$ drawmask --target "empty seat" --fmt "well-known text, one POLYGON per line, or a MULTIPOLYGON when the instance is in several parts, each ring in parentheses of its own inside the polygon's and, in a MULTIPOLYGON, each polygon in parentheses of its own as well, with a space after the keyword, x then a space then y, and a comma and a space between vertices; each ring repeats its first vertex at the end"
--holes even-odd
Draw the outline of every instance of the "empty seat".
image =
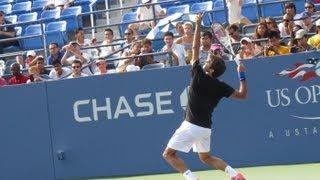
POLYGON ((66 44, 67 37, 66 36, 66 28, 67 24, 66 21, 59 21, 57 22, 51 22, 47 24, 46 29, 46 33, 45 31, 46 37, 46 43, 49 44, 53 42, 57 43, 60 46, 62 46, 66 44))
POLYGON ((249 19, 252 22, 257 22, 259 18, 258 12, 258 8, 256 4, 257 3, 247 3, 242 6, 242 15, 249 19))
POLYGON ((264 17, 269 17, 282 16, 284 11, 282 2, 278 2, 277 0, 262 0, 260 4, 261 12, 261 16, 264 17))
POLYGON ((13 3, 13 0, 0 0, 0 5, 10 4, 13 3))
POLYGON ((223 8, 224 6, 224 4, 223 0, 216 0, 214 3, 214 8, 223 8))
POLYGON ((41 12, 46 5, 47 5, 49 1, 47 0, 35 0, 37 1, 33 1, 33 2, 31 10, 33 12, 37 12, 39 16, 38 18, 40 18, 41 12))
POLYGON ((122 17, 122 23, 127 23, 125 24, 119 25, 120 35, 123 36, 125 30, 128 26, 129 22, 132 22, 137 21, 137 13, 135 12, 127 12, 129 13, 125 13, 122 17))
POLYGON ((40 20, 46 22, 50 22, 55 21, 60 18, 60 9, 58 8, 51 10, 46 10, 41 13, 41 17, 40 20))
POLYGON ((37 13, 35 12, 31 12, 33 13, 28 13, 19 15, 18 20, 18 22, 23 22, 36 21, 37 19, 37 13))
POLYGON ((0 7, 0 11, 2 11, 6 14, 11 14, 12 10, 12 5, 10 4, 4 4, 6 5, 1 5, 0 7))
POLYGON ((81 6, 73 6, 75 7, 70 7, 63 10, 61 14, 60 20, 63 20, 67 22, 67 30, 68 32, 73 31, 78 28, 83 26, 81 18, 78 18, 78 16, 81 12, 81 6))
POLYGON ((189 13, 189 5, 187 4, 184 5, 174 6, 168 8, 167 13, 167 15, 171 15, 178 12, 181 13, 189 13))
MULTIPOLYGON (((41 37, 32 37, 34 38, 29 38, 21 40, 23 41, 23 47, 28 50, 32 49, 36 49, 43 48, 43 42, 41 37)), ((37 25, 29 25, 26 29, 24 35, 25 36, 37 35, 41 35, 42 34, 41 25, 39 24, 35 24, 37 25)))
POLYGON ((87 12, 89 12, 93 10, 93 9, 92 5, 97 1, 95 0, 75 0, 74 3, 75 6, 81 6, 82 8, 82 13, 87 12))
POLYGON ((17 15, 8 15, 10 16, 5 16, 5 20, 11 22, 13 24, 15 24, 17 21, 17 15))
POLYGON ((26 13, 31 11, 31 5, 32 5, 31 1, 25 1, 27 2, 22 2, 14 4, 12 8, 12 14, 19 14, 26 13))
MULTIPOLYGON (((207 11, 209 11, 213 9, 213 3, 212 1, 208 1, 206 2, 198 3, 194 3, 191 7, 190 11, 193 13, 197 13, 207 11)), ((212 17, 211 13, 206 13, 203 18, 203 22, 204 26, 210 26, 212 23, 212 17)))

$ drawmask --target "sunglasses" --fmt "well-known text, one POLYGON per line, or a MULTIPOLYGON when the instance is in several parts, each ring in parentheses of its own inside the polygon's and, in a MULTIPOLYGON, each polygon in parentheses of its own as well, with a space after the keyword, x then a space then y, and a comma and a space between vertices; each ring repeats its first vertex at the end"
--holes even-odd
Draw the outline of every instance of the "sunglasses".
POLYGON ((72 66, 73 70, 74 69, 80 68, 80 66, 72 66))
POLYGON ((283 19, 283 22, 289 22, 291 21, 287 19, 283 19))
POLYGON ((233 36, 235 34, 233 33, 229 33, 229 36, 233 36))
POLYGON ((305 9, 312 9, 314 7, 310 6, 306 6, 305 9))
POLYGON ((131 35, 131 33, 124 33, 124 35, 131 35))

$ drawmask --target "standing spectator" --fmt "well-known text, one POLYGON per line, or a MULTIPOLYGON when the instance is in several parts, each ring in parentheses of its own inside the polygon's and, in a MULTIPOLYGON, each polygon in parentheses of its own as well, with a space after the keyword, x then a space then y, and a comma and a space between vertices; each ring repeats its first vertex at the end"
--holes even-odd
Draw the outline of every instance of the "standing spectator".
POLYGON ((28 77, 27 77, 21 73, 21 71, 20 64, 16 63, 13 63, 11 66, 11 72, 13 76, 13 77, 10 78, 8 82, 9 85, 22 84, 26 83, 28 81, 28 77))
POLYGON ((242 36, 240 32, 239 26, 237 24, 234 24, 230 25, 227 29, 228 32, 230 37, 231 37, 232 47, 235 54, 239 51, 241 47, 239 43, 242 37, 242 36))
MULTIPOLYGON (((137 61, 136 60, 135 65, 140 67, 141 68, 146 65, 148 64, 152 64, 155 63, 154 60, 153 55, 147 55, 145 56, 139 57, 137 61)), ((141 51, 141 55, 149 53, 153 53, 152 44, 151 40, 147 39, 146 37, 145 39, 143 39, 141 43, 142 45, 141 51)))
MULTIPOLYGON (((154 18, 154 14, 155 14, 156 18, 163 17, 165 14, 165 10, 161 8, 161 6, 157 4, 157 5, 154 6, 155 12, 156 13, 153 13, 153 9, 152 5, 147 5, 148 4, 157 2, 156 0, 152 1, 153 0, 142 0, 141 3, 148 6, 146 6, 138 7, 137 11, 137 19, 140 21, 146 20, 154 18)), ((142 22, 134 24, 130 24, 129 27, 131 29, 134 31, 134 36, 137 37, 141 34, 145 34, 149 32, 150 29, 155 27, 155 22, 153 21, 144 21, 146 22, 142 22)))
POLYGON ((229 24, 242 24, 247 25, 252 23, 247 19, 247 18, 243 16, 241 12, 243 3, 243 0, 226 0, 228 11, 228 20, 229 24))
POLYGON ((289 48, 286 46, 282 46, 280 43, 280 35, 278 31, 270 31, 268 38, 269 44, 265 49, 265 56, 269 56, 282 55, 289 54, 290 52, 289 48))
POLYGON ((285 10, 284 14, 288 14, 289 15, 293 18, 295 17, 297 11, 296 8, 295 4, 293 2, 289 2, 285 4, 285 10))
POLYGON ((84 77, 88 76, 88 75, 81 72, 82 64, 82 62, 81 61, 76 59, 76 60, 73 61, 71 65, 72 69, 72 74, 66 78, 69 78, 67 79, 75 78, 84 77))
POLYGON ((309 38, 308 43, 312 48, 320 49, 320 19, 318 19, 315 24, 316 24, 316 31, 317 33, 311 37, 309 38))
POLYGON ((168 56, 165 57, 172 56, 166 59, 172 59, 172 62, 165 60, 164 63, 166 66, 182 66, 186 65, 186 63, 184 53, 185 53, 184 48, 182 45, 174 43, 174 36, 172 32, 166 32, 164 35, 164 39, 165 45, 162 49, 162 52, 168 52, 168 56))
MULTIPOLYGON (((15 26, 8 26, 4 27, 0 27, 0 40, 4 39, 11 38, 15 37, 16 35, 15 29, 13 27, 15 26)), ((3 48, 5 48, 11 46, 19 46, 19 42, 16 40, 9 40, 11 41, 1 42, 0 43, 0 53, 3 53, 3 48)), ((12 24, 12 23, 6 20, 5 19, 5 13, 2 11, 0 11, 0 26, 2 26, 12 24)))
POLYGON ((184 46, 185 51, 186 55, 186 61, 188 65, 191 59, 192 53, 193 34, 193 26, 191 22, 185 22, 183 26, 184 31, 184 35, 176 40, 176 44, 180 44, 184 46))
POLYGON ((213 36, 211 32, 207 31, 205 31, 201 33, 201 43, 199 55, 199 60, 200 64, 204 65, 207 60, 208 55, 209 55, 212 43, 213 36))
POLYGON ((71 73, 71 70, 70 69, 66 67, 62 67, 61 61, 57 60, 55 60, 52 62, 53 68, 50 72, 49 75, 50 78, 54 80, 58 80, 62 78, 67 76, 67 75, 71 73))
POLYGON ((308 34, 307 36, 308 32, 303 29, 301 29, 297 31, 295 35, 295 39, 297 40, 297 45, 296 47, 292 47, 290 51, 292 52, 290 53, 303 52, 313 50, 315 50, 307 43, 308 41, 308 34))
POLYGON ((293 17, 289 14, 285 14, 283 17, 283 22, 278 25, 279 30, 280 32, 280 36, 283 37, 290 36, 291 33, 293 29, 294 25, 293 21, 293 17))
POLYGON ((53 42, 53 44, 52 42, 49 46, 49 51, 50 55, 47 58, 47 60, 49 65, 54 65, 52 64, 54 60, 55 62, 56 60, 61 61, 62 58, 64 54, 63 52, 59 50, 58 44, 53 42))

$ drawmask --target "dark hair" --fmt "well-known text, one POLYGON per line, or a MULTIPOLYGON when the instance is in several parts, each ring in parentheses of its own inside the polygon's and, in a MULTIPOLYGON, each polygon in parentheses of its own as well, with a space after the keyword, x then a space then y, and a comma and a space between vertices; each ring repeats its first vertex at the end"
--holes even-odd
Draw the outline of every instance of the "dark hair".
POLYGON ((83 28, 79 27, 81 28, 77 28, 75 31, 75 34, 77 34, 81 31, 83 31, 83 28))
POLYGON ((150 39, 144 38, 141 42, 142 45, 146 45, 147 44, 152 45, 152 43, 150 39))
POLYGON ((166 31, 163 37, 170 36, 173 38, 174 36, 172 32, 168 31, 167 33, 166 31))
POLYGON ((105 32, 108 31, 113 35, 113 30, 111 28, 107 28, 106 27, 105 32))
POLYGON ((52 42, 48 45, 56 45, 54 46, 59 47, 58 44, 59 43, 53 42, 52 42))
POLYGON ((212 53, 210 56, 211 60, 211 64, 210 69, 214 70, 212 74, 213 77, 216 78, 220 77, 225 71, 226 70, 226 66, 224 61, 221 57, 217 56, 212 53))
POLYGON ((208 36, 211 40, 213 37, 213 36, 211 32, 209 31, 204 31, 203 33, 202 31, 201 37, 203 37, 208 36))
POLYGON ((0 15, 5 15, 4 11, 0 11, 0 15))
POLYGON ((53 67, 54 66, 58 64, 62 65, 60 61, 58 60, 54 60, 52 63, 53 67))
POLYGON ((289 3, 285 3, 285 9, 289 8, 293 8, 296 14, 296 12, 297 12, 295 4, 292 2, 287 2, 289 3))
POLYGON ((74 60, 73 60, 72 64, 80 64, 80 66, 82 66, 82 62, 80 60, 76 59, 74 60))
POLYGON ((228 26, 227 30, 228 28, 228 31, 232 29, 232 30, 237 31, 239 31, 239 26, 236 24, 230 24, 232 25, 228 26))
POLYGON ((274 38, 280 39, 280 35, 279 31, 273 30, 271 30, 268 35, 269 40, 270 39, 276 37, 274 38))

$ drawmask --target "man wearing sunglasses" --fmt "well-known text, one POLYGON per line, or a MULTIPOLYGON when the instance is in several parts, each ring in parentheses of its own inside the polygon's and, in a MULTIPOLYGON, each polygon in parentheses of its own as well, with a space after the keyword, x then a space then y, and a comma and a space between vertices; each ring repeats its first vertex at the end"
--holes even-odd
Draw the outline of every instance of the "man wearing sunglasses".
POLYGON ((81 61, 76 59, 76 60, 73 61, 71 65, 72 70, 72 74, 71 75, 67 77, 69 79, 83 77, 89 76, 88 75, 81 72, 82 65, 81 61))

